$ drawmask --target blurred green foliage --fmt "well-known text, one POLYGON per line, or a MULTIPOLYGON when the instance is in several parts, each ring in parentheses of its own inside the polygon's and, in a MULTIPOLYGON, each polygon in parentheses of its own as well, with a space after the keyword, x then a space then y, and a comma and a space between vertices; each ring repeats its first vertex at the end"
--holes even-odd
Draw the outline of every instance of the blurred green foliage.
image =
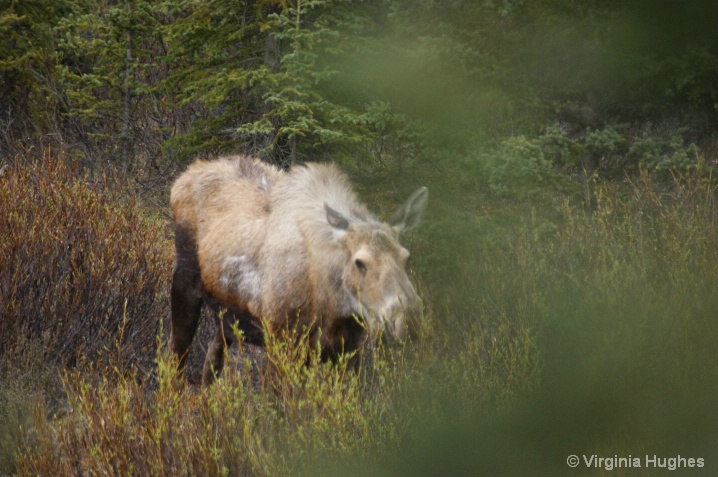
POLYGON ((718 352, 714 344, 718 331, 716 200, 715 181, 695 170, 675 178, 672 189, 651 180, 646 171, 629 188, 613 182, 597 185, 595 212, 563 202, 550 217, 529 208, 512 211, 510 222, 490 219, 456 225, 454 242, 436 244, 445 253, 425 267, 435 322, 456 332, 431 379, 426 379, 420 407, 428 413, 414 422, 398 449, 386 455, 331 469, 326 475, 497 475, 606 475, 605 465, 587 468, 582 457, 640 457, 641 468, 612 470, 633 475, 713 475, 716 470, 715 442, 718 417, 714 404, 718 394, 718 352), (518 394, 497 394, 498 399, 467 404, 466 398, 500 387, 486 371, 495 361, 480 353, 464 361, 478 341, 483 354, 498 345, 504 365, 495 370, 518 394), (705 460, 704 468, 663 469, 646 467, 645 455, 699 457, 705 460), (581 457, 578 470, 565 464, 569 454, 581 457), (489 240, 495 233, 503 238, 496 244, 489 240), (532 380, 538 365, 540 380, 532 380))
POLYGON ((497 149, 485 154, 481 161, 489 184, 490 190, 496 194, 515 197, 538 192, 545 187, 548 178, 552 172, 552 164, 545 157, 542 149, 539 145, 523 136, 516 136, 504 140, 497 149))

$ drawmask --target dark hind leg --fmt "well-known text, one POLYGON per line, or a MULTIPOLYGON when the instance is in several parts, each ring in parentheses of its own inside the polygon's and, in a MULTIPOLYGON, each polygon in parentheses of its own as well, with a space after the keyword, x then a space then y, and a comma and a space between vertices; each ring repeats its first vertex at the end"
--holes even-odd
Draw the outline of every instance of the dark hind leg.
POLYGON ((224 366, 225 350, 229 348, 234 342, 236 338, 232 329, 231 324, 237 320, 231 312, 225 312, 221 318, 217 319, 217 329, 214 337, 209 345, 204 364, 202 381, 205 386, 211 385, 220 374, 224 366))
POLYGON ((180 226, 177 226, 175 238, 176 250, 176 264, 172 282, 171 297, 171 323, 170 350, 178 357, 180 373, 184 370, 188 353, 198 325, 203 302, 201 279, 195 241, 189 232, 180 226))
POLYGON ((264 346, 264 334, 261 321, 245 311, 226 310, 220 314, 220 305, 209 298, 208 303, 217 317, 217 331, 209 345, 203 369, 203 385, 211 385, 220 374, 224 366, 225 352, 237 339, 232 325, 236 325, 237 329, 241 334, 241 344, 249 344, 259 346, 264 346))

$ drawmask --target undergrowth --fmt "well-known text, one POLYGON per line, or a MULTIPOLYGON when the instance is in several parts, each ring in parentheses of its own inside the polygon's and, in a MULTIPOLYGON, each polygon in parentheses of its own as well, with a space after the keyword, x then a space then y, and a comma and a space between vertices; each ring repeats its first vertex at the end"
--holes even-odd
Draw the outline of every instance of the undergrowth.
POLYGON ((47 153, 41 161, 9 169, 0 180, 0 269, 4 271, 0 276, 0 356, 7 358, 24 354, 32 345, 42 350, 45 362, 73 366, 80 356, 89 361, 97 360, 106 347, 115 341, 121 323, 129 317, 123 328, 123 366, 132 363, 149 366, 153 353, 153 342, 160 318, 168 309, 167 290, 172 264, 170 243, 164 236, 164 226, 146 217, 135 195, 125 190, 116 182, 104 177, 91 180, 65 158, 47 153))
POLYGON ((154 341, 163 316, 168 310, 168 287, 172 264, 169 240, 165 238, 164 226, 146 215, 135 196, 107 177, 90 178, 63 156, 48 153, 39 161, 5 169, 0 181, 0 347, 0 475, 14 470, 14 454, 21 443, 32 444, 39 434, 32 420, 39 416, 65 412, 65 403, 58 368, 86 369, 88 384, 98 379, 89 367, 103 373, 112 367, 122 371, 135 366, 146 377, 153 367, 154 341))
MULTIPOLYGON (((0 472, 22 475, 318 475, 556 475, 577 475, 566 463, 566 455, 678 454, 709 458, 718 423, 715 407, 718 376, 715 341, 718 337, 718 214, 715 179, 698 170, 657 182, 645 173, 628 182, 594 182, 595 207, 591 211, 558 199, 549 207, 510 208, 521 220, 503 220, 500 211, 492 211, 425 230, 417 250, 428 251, 427 242, 436 244, 433 254, 417 258, 415 265, 428 307, 419 339, 403 347, 378 346, 357 372, 345 363, 318 364, 318 351, 288 336, 270 336, 259 361, 242 346, 230 352, 223 376, 210 389, 188 385, 176 376, 176 363, 165 355, 161 326, 146 335, 137 350, 127 344, 129 324, 145 320, 156 325, 166 317, 166 310, 123 309, 98 347, 98 359, 61 371, 63 395, 56 400, 41 386, 24 387, 38 378, 15 380, 1 373, 0 394, 7 438, 0 442, 7 457, 0 472), (149 346, 154 361, 149 370, 126 357, 143 354, 149 346)), ((127 297, 136 292, 131 283, 115 279, 117 293, 127 297)), ((582 475, 604 470, 582 468, 582 475)))
POLYGON ((333 365, 304 366, 298 355, 319 359, 319 350, 310 350, 303 342, 288 347, 286 337, 270 338, 266 350, 266 366, 258 371, 247 358, 231 356, 222 378, 211 388, 198 388, 183 384, 176 371, 176 361, 163 352, 163 338, 158 339, 157 367, 158 389, 148 389, 146 380, 137 379, 136 372, 110 372, 94 384, 80 371, 69 371, 63 379, 69 410, 64 416, 50 419, 40 416, 32 423, 36 428, 37 442, 21 451, 18 462, 18 475, 266 475, 298 475, 308 463, 345 457, 374 448, 377 439, 384 444, 396 445, 401 417, 393 409, 399 389, 405 385, 400 378, 403 366, 396 361, 402 354, 390 353, 379 359, 369 378, 348 368, 345 360, 333 365), (260 373, 259 386, 250 377, 260 373))

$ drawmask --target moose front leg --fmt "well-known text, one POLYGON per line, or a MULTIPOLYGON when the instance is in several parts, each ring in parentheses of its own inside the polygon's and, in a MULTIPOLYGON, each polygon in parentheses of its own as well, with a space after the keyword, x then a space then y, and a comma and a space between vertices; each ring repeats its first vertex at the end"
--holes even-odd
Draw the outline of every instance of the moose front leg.
POLYGON ((169 341, 170 349, 178 358, 180 372, 184 371, 188 353, 197 329, 203 304, 203 296, 200 272, 195 243, 192 237, 182 227, 177 227, 175 238, 177 256, 171 291, 171 333, 169 341))

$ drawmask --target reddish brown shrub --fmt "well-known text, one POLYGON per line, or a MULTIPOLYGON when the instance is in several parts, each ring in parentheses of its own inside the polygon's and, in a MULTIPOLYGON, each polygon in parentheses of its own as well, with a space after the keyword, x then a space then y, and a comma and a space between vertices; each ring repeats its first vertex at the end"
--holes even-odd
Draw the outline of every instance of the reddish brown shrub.
POLYGON ((20 166, 6 171, 0 182, 0 357, 20 357, 30 347, 40 346, 44 362, 73 366, 79 355, 93 361, 106 354, 103 350, 110 349, 118 360, 115 365, 136 364, 145 369, 155 356, 157 331, 168 305, 167 291, 172 265, 171 244, 164 234, 162 225, 144 215, 134 194, 122 190, 121 185, 104 178, 89 182, 64 158, 46 154, 40 163, 20 166))

